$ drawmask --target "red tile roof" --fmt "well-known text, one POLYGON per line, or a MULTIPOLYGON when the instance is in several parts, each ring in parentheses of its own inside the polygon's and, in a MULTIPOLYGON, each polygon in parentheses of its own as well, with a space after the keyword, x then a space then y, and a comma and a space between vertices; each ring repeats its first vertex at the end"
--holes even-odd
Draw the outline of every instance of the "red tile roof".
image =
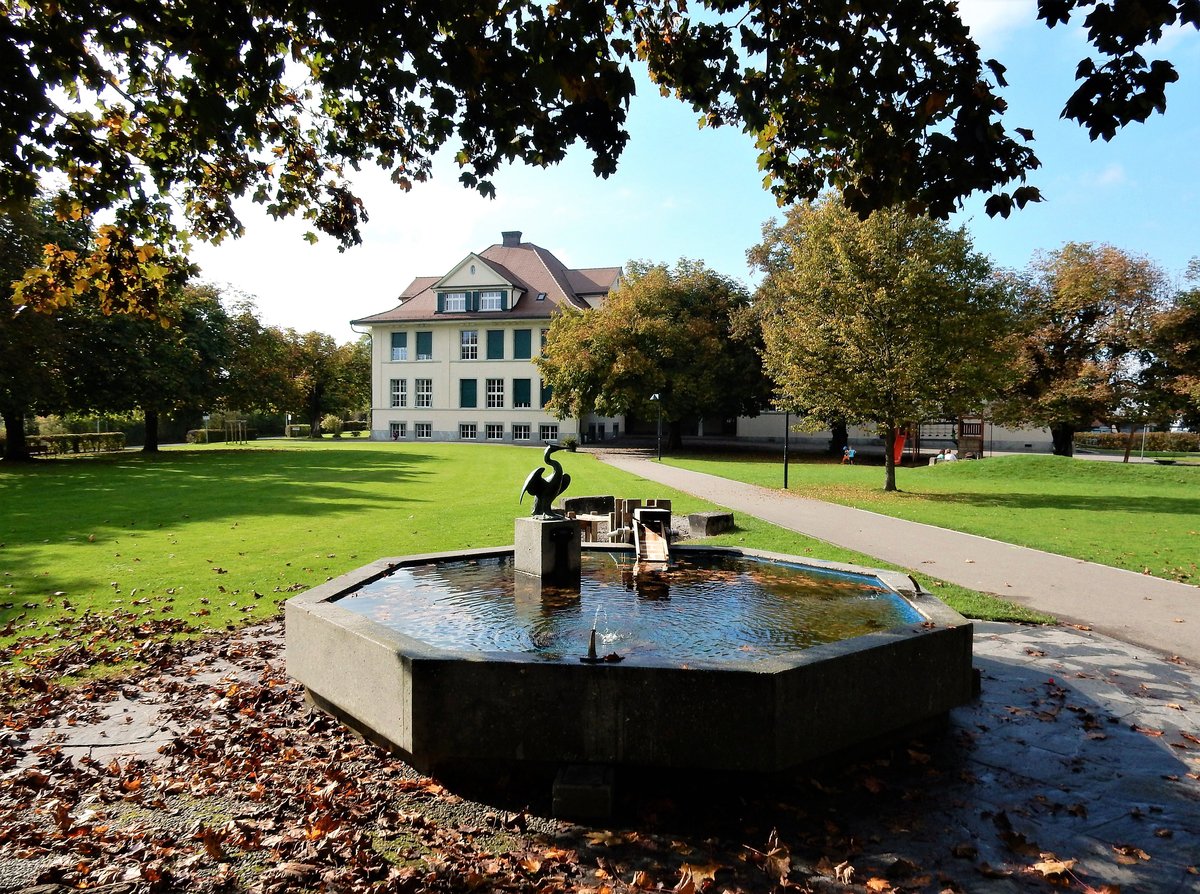
MULTIPOLYGON (((514 302, 503 317, 547 317, 556 310, 566 306, 585 310, 589 305, 584 296, 605 295, 617 284, 621 267, 586 268, 577 270, 568 268, 548 250, 528 242, 516 245, 493 244, 479 254, 494 270, 514 285, 514 302), (537 295, 545 293, 545 300, 537 301, 537 295)), ((400 294, 400 304, 393 309, 351 322, 357 324, 444 319, 446 315, 436 313, 437 299, 432 287, 444 277, 416 277, 400 294)), ((497 318, 497 312, 453 313, 454 318, 497 318)))

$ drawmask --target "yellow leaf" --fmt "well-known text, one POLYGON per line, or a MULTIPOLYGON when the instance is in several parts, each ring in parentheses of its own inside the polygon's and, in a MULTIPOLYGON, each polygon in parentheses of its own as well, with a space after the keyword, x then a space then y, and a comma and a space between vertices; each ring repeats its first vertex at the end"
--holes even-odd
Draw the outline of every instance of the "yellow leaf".
POLYGON ((1078 861, 1074 859, 1062 860, 1057 859, 1054 855, 1049 853, 1042 855, 1044 859, 1032 865, 1032 869, 1048 878, 1062 875, 1074 867, 1078 861))

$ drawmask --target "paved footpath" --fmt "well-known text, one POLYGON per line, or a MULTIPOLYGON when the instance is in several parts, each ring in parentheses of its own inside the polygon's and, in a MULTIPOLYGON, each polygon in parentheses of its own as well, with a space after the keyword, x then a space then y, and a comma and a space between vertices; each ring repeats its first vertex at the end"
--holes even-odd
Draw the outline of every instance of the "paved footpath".
POLYGON ((1200 666, 1200 588, 924 524, 894 518, 670 466, 631 453, 597 452, 597 458, 641 477, 695 495, 738 512, 959 585, 998 596, 1053 615, 1066 622, 1085 625, 1123 641, 1184 658, 1194 666, 1200 666))

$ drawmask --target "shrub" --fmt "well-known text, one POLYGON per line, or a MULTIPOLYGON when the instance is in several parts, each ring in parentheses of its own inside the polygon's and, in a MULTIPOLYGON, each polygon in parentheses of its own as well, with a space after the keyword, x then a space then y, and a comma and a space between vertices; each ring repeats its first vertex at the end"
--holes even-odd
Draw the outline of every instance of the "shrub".
POLYGON ((122 451, 125 447, 125 436, 123 432, 93 432, 89 433, 42 435, 30 437, 28 443, 31 448, 43 447, 48 454, 57 455, 122 451))
MULTIPOLYGON (((1190 452, 1200 450, 1200 434, 1188 432, 1172 432, 1150 431, 1145 434, 1145 450, 1157 452, 1190 452)), ((1128 433, 1092 432, 1075 433, 1074 442, 1076 447, 1089 447, 1107 450, 1124 451, 1129 437, 1128 433)), ((1133 434, 1133 450, 1141 450, 1143 435, 1139 430, 1133 434)))
POLYGON ((340 438, 343 428, 343 420, 338 416, 334 414, 328 414, 322 418, 321 424, 322 431, 331 433, 334 438, 340 438))
POLYGON ((579 441, 577 437, 568 435, 562 438, 559 443, 568 450, 572 451, 576 450, 579 445, 579 441))

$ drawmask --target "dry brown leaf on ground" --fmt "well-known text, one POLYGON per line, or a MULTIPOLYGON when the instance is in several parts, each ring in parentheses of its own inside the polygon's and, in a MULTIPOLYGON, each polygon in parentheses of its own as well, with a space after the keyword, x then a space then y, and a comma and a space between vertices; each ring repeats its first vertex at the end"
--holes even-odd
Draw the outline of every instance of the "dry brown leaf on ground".
POLYGON ((697 889, 695 881, 691 873, 684 869, 681 873, 680 878, 672 890, 677 894, 696 894, 697 889))
POLYGON ((1117 864, 1124 865, 1134 865, 1141 861, 1150 861, 1151 858, 1149 854, 1140 848, 1133 845, 1113 845, 1113 849, 1116 854, 1117 864))
POLYGON ((1039 862, 1033 864, 1031 869, 1048 878, 1055 878, 1060 877, 1067 873, 1079 862, 1075 859, 1060 860, 1053 853, 1043 853, 1039 862))

